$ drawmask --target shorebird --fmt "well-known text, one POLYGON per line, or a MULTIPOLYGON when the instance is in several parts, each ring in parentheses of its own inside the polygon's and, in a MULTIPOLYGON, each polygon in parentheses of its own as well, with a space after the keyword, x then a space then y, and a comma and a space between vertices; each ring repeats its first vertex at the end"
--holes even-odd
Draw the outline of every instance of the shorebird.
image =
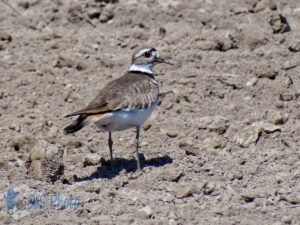
POLYGON ((161 58, 158 51, 154 48, 145 48, 137 51, 133 54, 131 64, 126 74, 110 82, 104 87, 87 107, 73 113, 67 115, 64 117, 70 117, 77 116, 75 121, 64 129, 65 134, 75 133, 85 126, 90 122, 94 123, 99 130, 104 132, 108 132, 108 143, 110 154, 111 169, 113 169, 113 150, 112 131, 120 131, 135 127, 136 129, 136 152, 137 170, 141 171, 141 168, 138 149, 139 145, 140 128, 157 106, 159 99, 159 89, 158 84, 154 78, 153 69, 155 65, 164 63, 172 65, 171 63, 161 58))

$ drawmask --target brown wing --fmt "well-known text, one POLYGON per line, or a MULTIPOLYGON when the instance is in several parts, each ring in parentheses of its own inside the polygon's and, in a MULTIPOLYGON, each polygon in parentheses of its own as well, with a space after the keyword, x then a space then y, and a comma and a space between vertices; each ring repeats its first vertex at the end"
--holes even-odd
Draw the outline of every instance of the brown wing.
POLYGON ((158 99, 159 91, 158 86, 153 78, 150 78, 149 76, 139 73, 132 73, 130 72, 125 75, 111 82, 104 88, 100 91, 95 99, 85 108, 76 112, 70 114, 65 117, 80 115, 84 115, 104 113, 106 112, 115 111, 126 108, 129 109, 140 109, 147 108, 154 102, 158 99))

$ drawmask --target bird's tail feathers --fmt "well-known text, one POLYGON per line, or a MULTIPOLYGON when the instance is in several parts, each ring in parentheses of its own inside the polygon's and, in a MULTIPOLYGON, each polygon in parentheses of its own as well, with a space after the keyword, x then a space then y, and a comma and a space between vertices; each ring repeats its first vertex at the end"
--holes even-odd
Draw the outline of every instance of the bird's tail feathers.
POLYGON ((89 120, 87 115, 80 115, 73 123, 68 126, 64 128, 64 133, 65 135, 77 132, 78 131, 88 124, 90 120, 89 120))

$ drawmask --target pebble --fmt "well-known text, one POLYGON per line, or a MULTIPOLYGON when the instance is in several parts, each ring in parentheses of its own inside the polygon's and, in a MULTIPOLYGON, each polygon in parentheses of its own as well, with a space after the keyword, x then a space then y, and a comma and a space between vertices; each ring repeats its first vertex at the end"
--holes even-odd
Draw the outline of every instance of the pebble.
POLYGON ((288 40, 288 49, 292 52, 299 52, 300 50, 300 40, 297 38, 292 38, 288 40))
POLYGON ((203 184, 197 185, 199 184, 186 184, 181 186, 180 186, 174 189, 173 192, 175 194, 176 198, 180 199, 189 197, 196 193, 199 193, 200 189, 201 191, 204 185, 203 184))
POLYGON ((249 146, 257 141, 259 137, 259 134, 255 128, 251 126, 247 126, 237 132, 237 134, 233 137, 233 141, 234 141, 239 145, 244 148, 250 147, 249 146))
POLYGON ((278 69, 274 68, 260 68, 256 70, 255 73, 258 78, 266 78, 273 79, 278 75, 279 71, 278 69))
POLYGON ((228 122, 230 122, 225 117, 217 116, 208 116, 204 117, 201 117, 198 121, 198 128, 203 129, 207 129, 210 131, 215 132, 219 134, 221 134, 225 133, 229 126, 228 122))
POLYGON ((241 130, 237 132, 233 139, 237 144, 244 148, 248 147, 252 144, 256 143, 262 131, 263 131, 267 133, 272 133, 277 131, 281 131, 281 129, 279 126, 275 125, 272 123, 264 121, 257 121, 259 122, 255 122, 250 126, 245 127, 241 130))
POLYGON ((36 178, 43 179, 53 182, 61 178, 63 174, 64 170, 64 165, 63 160, 64 148, 60 145, 51 144, 44 140, 40 140, 32 149, 30 153, 30 159, 28 163, 29 164, 28 169, 28 174, 36 178))
POLYGON ((86 155, 84 159, 83 164, 84 167, 91 166, 99 165, 100 161, 100 155, 98 154, 90 154, 86 155))
POLYGON ((171 169, 166 169, 162 171, 159 175, 160 178, 165 181, 175 182, 179 182, 177 181, 184 175, 182 171, 178 170, 173 171, 175 170, 173 168, 171 169))
POLYGON ((288 115, 284 115, 284 114, 280 112, 276 112, 277 111, 273 112, 270 112, 270 117, 269 122, 270 122, 276 125, 281 125, 287 122, 288 119, 288 115))
POLYGON ((221 138, 219 137, 209 137, 203 140, 203 147, 207 149, 213 149, 222 148, 226 145, 225 144, 221 138))
MULTIPOLYGON (((297 60, 288 60, 290 61, 285 61, 282 66, 283 71, 284 70, 288 70, 296 67, 299 65, 300 65, 300 62, 297 60)), ((300 40, 299 42, 299 52, 300 50, 300 40)))
POLYGON ((272 133, 277 131, 281 131, 281 127, 265 121, 257 121, 259 122, 255 122, 251 125, 256 128, 258 132, 264 131, 264 132, 268 133, 272 133))
POLYGON ((210 195, 217 190, 217 184, 214 182, 209 182, 204 185, 203 193, 206 195, 210 195))
POLYGON ((292 219, 290 215, 287 215, 282 217, 282 222, 285 224, 292 224, 292 219))
POLYGON ((173 138, 175 138, 180 134, 176 131, 169 131, 166 133, 168 137, 173 138))
MULTIPOLYGON (((177 144, 179 148, 183 148, 188 146, 191 145, 191 142, 184 138, 182 139, 180 139, 177 143, 177 144)), ((300 113, 299 115, 299 120, 300 118, 300 113)))
POLYGON ((11 42, 12 40, 12 36, 10 34, 6 33, 0 33, 0 40, 2 41, 6 41, 11 42))
POLYGON ((280 93, 279 98, 281 101, 290 101, 294 99, 295 95, 294 93, 288 93, 284 92, 286 93, 280 93))
POLYGON ((269 18, 269 23, 271 26, 273 30, 273 33, 277 34, 280 33, 284 33, 290 31, 290 27, 285 17, 280 14, 274 14, 276 15, 271 15, 270 20, 269 18))
POLYGON ((90 8, 87 13, 87 14, 90 19, 94 19, 96 18, 98 19, 101 13, 101 12, 100 8, 92 7, 94 8, 90 8))
POLYGON ((145 123, 143 126, 144 131, 146 131, 150 129, 152 125, 149 123, 145 123))
POLYGON ((277 7, 276 3, 272 0, 260 0, 262 1, 258 1, 258 2, 253 10, 253 12, 258 12, 268 9, 272 10, 276 10, 277 8, 277 7))
POLYGON ((171 138, 176 138, 179 134, 180 133, 176 130, 166 130, 163 128, 160 129, 160 130, 162 134, 166 135, 171 138))
POLYGON ((239 26, 239 32, 236 37, 238 42, 249 47, 251 51, 263 45, 267 42, 268 39, 264 29, 258 24, 253 23, 251 24, 244 24, 239 26))
POLYGON ((148 206, 146 206, 141 209, 137 210, 136 215, 137 218, 144 219, 148 219, 150 218, 152 214, 152 209, 148 206))
POLYGON ((258 80, 256 77, 254 77, 250 79, 246 84, 246 86, 255 86, 258 80))
POLYGON ((286 198, 287 201, 292 204, 299 204, 300 202, 300 193, 293 193, 289 194, 286 198))
POLYGON ((113 8, 109 5, 106 5, 100 15, 99 20, 102 23, 106 23, 111 20, 114 16, 113 8))

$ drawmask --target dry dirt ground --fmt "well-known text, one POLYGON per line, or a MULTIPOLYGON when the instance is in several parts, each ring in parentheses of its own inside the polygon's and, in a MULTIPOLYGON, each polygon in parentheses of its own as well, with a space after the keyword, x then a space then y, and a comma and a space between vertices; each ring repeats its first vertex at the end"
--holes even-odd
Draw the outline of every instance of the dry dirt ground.
POLYGON ((14 9, 0 0, 0 189, 0 224, 235 224, 300 224, 300 103, 300 0, 200 0, 196 1, 120 0, 69 1, 13 0, 8 2, 14 9), (115 164, 115 170, 111 171, 109 167, 108 134, 98 132, 95 127, 89 126, 72 136, 63 136, 62 129, 71 122, 63 116, 84 106, 92 99, 94 94, 110 81, 126 72, 134 50, 144 46, 154 46, 176 66, 161 65, 155 68, 161 92, 161 103, 142 129, 140 147, 143 169, 143 173, 136 172, 134 149, 135 130, 113 133, 115 164))

